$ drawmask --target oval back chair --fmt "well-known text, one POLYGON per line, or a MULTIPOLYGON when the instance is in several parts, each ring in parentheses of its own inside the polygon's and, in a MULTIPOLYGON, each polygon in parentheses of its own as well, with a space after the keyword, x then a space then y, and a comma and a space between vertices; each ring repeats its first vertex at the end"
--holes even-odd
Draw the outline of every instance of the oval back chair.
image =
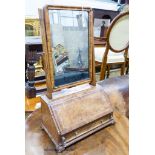
POLYGON ((106 47, 102 60, 101 71, 100 76, 100 80, 103 80, 105 77, 106 70, 107 64, 107 59, 108 53, 109 51, 113 52, 117 54, 118 53, 124 52, 124 62, 121 63, 121 75, 123 75, 125 70, 125 67, 127 56, 129 45, 129 12, 124 12, 126 13, 121 13, 117 16, 114 19, 108 29, 107 34, 107 40, 106 47))

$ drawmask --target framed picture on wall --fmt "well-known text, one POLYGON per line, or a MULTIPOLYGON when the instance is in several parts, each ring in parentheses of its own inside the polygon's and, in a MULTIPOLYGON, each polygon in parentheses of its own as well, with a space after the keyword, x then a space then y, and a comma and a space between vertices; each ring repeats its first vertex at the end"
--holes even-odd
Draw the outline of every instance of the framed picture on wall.
POLYGON ((110 24, 110 19, 101 19, 95 18, 94 21, 94 37, 104 37, 106 33, 106 31, 110 24))

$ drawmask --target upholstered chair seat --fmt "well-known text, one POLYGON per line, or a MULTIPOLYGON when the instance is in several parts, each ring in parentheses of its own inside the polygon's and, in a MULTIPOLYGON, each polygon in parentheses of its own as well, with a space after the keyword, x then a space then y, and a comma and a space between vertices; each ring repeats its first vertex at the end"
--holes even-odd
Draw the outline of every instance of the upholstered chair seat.
MULTIPOLYGON (((110 50, 109 51, 107 58, 107 63, 109 64, 110 63, 114 63, 125 62, 124 53, 125 52, 115 53, 110 50)), ((95 61, 103 63, 102 62, 102 61, 106 48, 104 47, 95 47, 94 49, 95 57, 95 61)))

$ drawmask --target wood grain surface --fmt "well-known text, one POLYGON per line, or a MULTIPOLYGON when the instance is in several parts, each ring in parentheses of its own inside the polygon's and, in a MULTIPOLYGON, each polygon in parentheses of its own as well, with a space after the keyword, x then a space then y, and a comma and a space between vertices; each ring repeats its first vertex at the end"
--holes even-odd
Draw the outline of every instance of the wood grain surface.
POLYGON ((73 145, 67 148, 66 149, 66 150, 61 153, 56 153, 54 145, 44 130, 42 130, 40 126, 41 122, 41 110, 39 109, 36 110, 27 117, 25 125, 26 128, 25 133, 25 138, 26 142, 25 143, 26 155, 54 155, 58 154, 67 155, 128 155, 129 145, 128 133, 128 129, 129 125, 128 126, 129 107, 128 109, 129 103, 129 77, 127 76, 122 76, 118 77, 112 78, 99 82, 98 84, 99 84, 103 87, 105 92, 106 92, 110 99, 114 109, 114 113, 115 125, 112 125, 103 129, 73 145))
MULTIPOLYGON (((78 90, 80 91, 78 93, 74 93, 58 99, 53 101, 54 102, 50 102, 50 108, 52 112, 53 110, 53 117, 57 120, 57 124, 59 128, 59 131, 64 134, 68 132, 70 132, 85 125, 98 119, 104 116, 113 112, 111 104, 109 101, 109 99, 104 92, 104 90, 99 84, 97 88, 97 86, 87 90, 83 91, 78 90)), ((42 112, 44 112, 43 109, 42 112)))
POLYGON ((27 118, 26 123, 26 136, 25 134, 26 143, 25 148, 26 146, 26 155, 54 155, 58 154, 67 155, 128 155, 128 119, 123 115, 117 112, 114 113, 114 117, 116 122, 115 125, 113 125, 101 130, 98 132, 71 146, 61 153, 57 153, 54 149, 54 145, 46 133, 42 130, 40 126, 41 120, 41 113, 40 109, 39 109, 35 111, 27 118))

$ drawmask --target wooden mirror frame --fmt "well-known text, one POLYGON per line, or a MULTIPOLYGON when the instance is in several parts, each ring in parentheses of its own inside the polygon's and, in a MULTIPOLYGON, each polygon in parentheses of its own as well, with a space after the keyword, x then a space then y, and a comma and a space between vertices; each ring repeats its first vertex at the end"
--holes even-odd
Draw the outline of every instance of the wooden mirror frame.
POLYGON ((86 83, 90 83, 92 85, 96 85, 95 72, 95 67, 94 50, 94 46, 93 27, 93 12, 91 8, 85 7, 80 7, 62 6, 48 5, 43 8, 44 9, 39 9, 39 16, 41 31, 42 40, 43 48, 43 57, 44 69, 46 73, 46 78, 47 92, 47 96, 48 98, 52 98, 52 92, 57 91, 62 89, 71 87, 82 84, 86 83), (88 29, 88 36, 89 40, 88 45, 89 46, 88 51, 88 58, 89 74, 89 78, 87 79, 74 82, 60 86, 59 86, 55 88, 54 85, 54 69, 52 57, 52 47, 51 38, 50 25, 49 14, 49 10, 68 10, 83 11, 87 11, 88 13, 89 24, 88 29))

